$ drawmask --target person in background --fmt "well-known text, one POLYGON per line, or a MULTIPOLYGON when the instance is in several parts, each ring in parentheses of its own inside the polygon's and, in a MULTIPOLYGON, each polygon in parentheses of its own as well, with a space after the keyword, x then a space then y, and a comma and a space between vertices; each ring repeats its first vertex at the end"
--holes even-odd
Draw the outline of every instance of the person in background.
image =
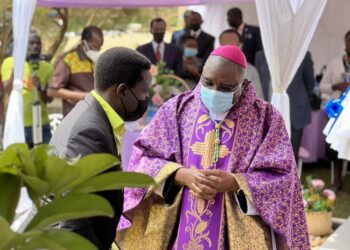
MULTIPOLYGON (((315 85, 314 71, 312 58, 310 52, 307 52, 295 75, 291 83, 287 89, 287 93, 289 97, 290 103, 291 136, 292 145, 296 161, 298 161, 298 156, 304 128, 311 122, 311 108, 310 101, 315 85)), ((262 85, 268 88, 269 95, 267 99, 270 101, 272 89, 271 83, 271 79, 267 62, 264 51, 259 51, 256 55, 256 61, 255 65, 262 81, 262 85)))
MULTIPOLYGON (((345 53, 333 59, 328 63, 327 67, 320 84, 320 88, 324 104, 331 99, 338 99, 343 92, 350 86, 350 29, 345 35, 344 39, 345 43, 345 53)), ((327 153, 330 160, 334 162, 334 182, 332 185, 332 189, 335 191, 339 191, 342 187, 342 177, 341 179, 343 160, 338 159, 338 153, 328 147, 327 153)))
MULTIPOLYGON (((128 48, 116 47, 105 51, 97 61, 95 73, 95 89, 84 100, 80 101, 64 119, 57 129, 50 143, 55 147, 55 154, 64 158, 73 158, 98 153, 109 153, 121 159, 121 147, 124 130, 124 123, 128 121, 134 121, 142 117, 147 109, 149 98, 148 90, 151 85, 150 62, 141 54, 128 48)), ((111 246, 115 239, 117 225, 123 210, 123 190, 111 190, 96 193, 105 198, 111 205, 114 211, 114 218, 104 217, 93 217, 63 222, 63 228, 69 229, 86 238, 96 245, 96 249, 103 250, 111 249, 111 246)), ((120 166, 116 164, 110 171, 121 171, 120 166)))
POLYGON ((183 59, 184 75, 184 79, 189 83, 190 87, 194 87, 198 82, 200 78, 202 65, 203 63, 201 59, 197 57, 198 53, 198 41, 194 37, 188 36, 190 37, 182 37, 183 41, 182 40, 184 54, 183 59))
POLYGON ((93 75, 95 64, 102 46, 103 44, 103 34, 101 29, 95 26, 84 27, 81 37, 81 43, 74 49, 66 53, 60 58, 55 66, 53 77, 49 85, 48 94, 51 97, 56 97, 62 99, 63 103, 63 115, 65 116, 70 112, 77 102, 83 99, 93 88, 94 79, 93 75))
POLYGON ((150 26, 150 31, 153 37, 152 41, 146 44, 139 46, 136 50, 138 51, 149 59, 153 65, 156 65, 162 61, 166 63, 166 68, 174 71, 175 74, 181 76, 183 72, 182 67, 182 53, 181 49, 174 45, 164 42, 164 38, 166 30, 166 22, 161 18, 156 18, 151 21, 150 26))
POLYGON ((263 49, 260 31, 259 27, 246 24, 243 22, 243 18, 242 11, 238 8, 230 8, 227 13, 227 19, 229 26, 237 31, 241 35, 243 44, 243 48, 242 49, 246 57, 248 62, 253 65, 255 64, 255 53, 263 49))
MULTIPOLYGON (((219 37, 220 43, 220 45, 228 45, 232 44, 242 48, 243 46, 240 34, 236 31, 232 29, 227 29, 221 33, 219 37)), ((250 80, 255 88, 257 96, 260 98, 264 99, 264 96, 259 75, 256 68, 251 64, 248 61, 247 66, 247 79, 250 80)))
MULTIPOLYGON (((24 127, 25 133, 25 140, 29 147, 33 147, 34 145, 32 134, 33 118, 33 103, 37 101, 40 103, 41 109, 42 135, 43 143, 48 144, 51 138, 51 134, 47 108, 47 103, 53 100, 47 96, 47 88, 48 84, 51 79, 53 71, 53 68, 51 64, 40 58, 42 46, 41 38, 36 32, 31 32, 29 35, 28 46, 26 60, 24 67, 24 74, 22 94, 23 96, 24 127)), ((14 77, 13 71, 14 65, 14 57, 9 57, 4 60, 1 69, 1 74, 3 82, 4 94, 4 100, 5 112, 7 107, 9 99, 9 96, 12 90, 14 77)))
POLYGON ((182 36, 188 32, 190 25, 189 18, 192 12, 191 10, 186 10, 184 13, 183 17, 184 19, 184 29, 173 32, 171 40, 171 44, 173 44, 179 47, 180 45, 180 41, 182 36))
MULTIPOLYGON (((201 29, 201 26, 203 22, 201 15, 198 12, 192 11, 189 18, 189 28, 183 36, 187 36, 186 37, 190 36, 195 38, 198 42, 198 53, 197 57, 202 59, 203 65, 209 56, 214 47, 215 38, 211 35, 205 32, 201 29)), ((182 46, 181 43, 180 46, 182 46)))

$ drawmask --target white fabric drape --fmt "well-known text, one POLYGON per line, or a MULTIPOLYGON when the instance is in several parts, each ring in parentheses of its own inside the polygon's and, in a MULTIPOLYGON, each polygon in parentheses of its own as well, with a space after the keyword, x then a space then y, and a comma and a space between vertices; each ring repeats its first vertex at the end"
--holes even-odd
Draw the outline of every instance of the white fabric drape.
POLYGON ((27 49, 29 31, 37 0, 13 0, 13 11, 12 20, 13 26, 14 48, 13 52, 14 60, 14 75, 13 88, 9 99, 8 108, 7 108, 3 142, 5 148, 14 143, 20 143, 25 142, 24 132, 23 111, 23 106, 22 89, 23 83, 24 65, 27 49))
POLYGON ((256 5, 261 33, 263 45, 271 76, 273 91, 271 103, 280 111, 283 117, 289 134, 291 129, 290 120, 290 107, 289 98, 286 91, 305 55, 327 1, 328 0, 271 0, 267 1, 263 0, 256 0, 256 5))
MULTIPOLYGON (((13 0, 13 8, 12 21, 13 25, 14 47, 13 55, 14 57, 14 77, 13 88, 9 100, 6 118, 3 143, 5 148, 14 143, 21 143, 25 142, 24 132, 23 111, 23 102, 22 91, 25 59, 27 51, 28 40, 31 22, 36 6, 37 0, 13 0)), ((28 224, 35 213, 36 210, 31 201, 25 188, 22 188, 20 200, 16 210, 16 215, 14 223, 11 226, 12 229, 18 231, 22 231, 27 224, 28 224)))

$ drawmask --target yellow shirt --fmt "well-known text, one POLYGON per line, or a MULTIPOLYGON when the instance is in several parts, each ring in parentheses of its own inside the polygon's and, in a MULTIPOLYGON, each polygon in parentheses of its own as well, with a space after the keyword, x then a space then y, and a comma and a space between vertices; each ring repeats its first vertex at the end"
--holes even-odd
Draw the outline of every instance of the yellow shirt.
MULTIPOLYGON (((25 62, 23 85, 22 93, 23 97, 24 127, 32 127, 32 105, 35 100, 35 92, 31 82, 31 75, 33 71, 33 65, 27 62, 25 62)), ((43 88, 45 89, 52 76, 53 70, 52 65, 45 61, 39 61, 39 67, 36 71, 37 76, 39 77, 43 88)), ((4 61, 1 67, 1 74, 3 82, 10 79, 14 65, 14 57, 7 57, 4 61)), ((49 124, 49 122, 46 104, 42 99, 40 94, 38 90, 38 99, 41 103, 42 117, 42 124, 45 125, 49 124)), ((8 98, 10 96, 6 96, 4 99, 5 108, 7 106, 8 98)))
POLYGON ((112 127, 117 147, 118 153, 119 154, 121 154, 122 143, 122 139, 124 135, 125 131, 124 122, 122 118, 115 111, 104 99, 101 95, 99 95, 94 89, 91 93, 101 106, 105 112, 112 127))

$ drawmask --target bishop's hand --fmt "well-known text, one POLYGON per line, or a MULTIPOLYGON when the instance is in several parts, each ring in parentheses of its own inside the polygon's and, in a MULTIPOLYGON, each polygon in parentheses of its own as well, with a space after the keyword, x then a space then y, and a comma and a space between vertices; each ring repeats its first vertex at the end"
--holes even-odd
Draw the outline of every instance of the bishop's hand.
POLYGON ((216 191, 221 193, 226 192, 232 191, 236 191, 240 188, 235 178, 232 174, 221 170, 214 169, 212 170, 202 170, 201 172, 206 176, 207 180, 210 180, 215 183, 214 186, 216 191))
POLYGON ((180 185, 186 186, 193 192, 196 197, 207 200, 214 198, 217 192, 215 188, 216 183, 205 176, 206 175, 199 170, 194 168, 188 169, 190 168, 180 168, 176 173, 175 178, 175 182, 180 185))

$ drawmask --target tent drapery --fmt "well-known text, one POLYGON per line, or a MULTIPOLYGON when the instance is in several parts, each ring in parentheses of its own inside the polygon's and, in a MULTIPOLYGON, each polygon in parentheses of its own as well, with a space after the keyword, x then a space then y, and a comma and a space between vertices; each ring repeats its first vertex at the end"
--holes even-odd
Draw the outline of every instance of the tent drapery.
POLYGON ((270 72, 273 90, 273 94, 271 103, 280 111, 284 119, 286 127, 289 133, 291 129, 290 120, 290 107, 289 98, 286 91, 305 55, 327 1, 328 0, 271 0, 267 1, 263 0, 255 0, 256 4, 261 33, 264 49, 270 72))
MULTIPOLYGON (((3 142, 5 148, 14 143, 24 143, 25 141, 24 133, 23 110, 23 100, 22 93, 24 69, 25 58, 27 53, 28 40, 31 22, 37 2, 37 0, 13 0, 13 9, 12 20, 13 24, 14 46, 13 57, 14 55, 14 77, 13 88, 10 96, 5 124, 4 137, 3 142)), ((16 215, 15 220, 11 226, 12 229, 16 231, 22 231, 32 218, 35 212, 35 208, 32 203, 25 188, 21 188, 21 195, 19 203, 16 209, 16 215)))
POLYGON ((23 84, 24 64, 27 51, 28 39, 31 22, 37 2, 36 0, 28 0, 24 1, 18 0, 13 0, 13 13, 12 18, 13 26, 14 48, 13 52, 14 60, 14 76, 13 87, 10 96, 6 115, 3 144, 5 148, 14 143, 21 143, 25 142, 24 132, 23 109, 23 103, 22 90, 23 84))
POLYGON ((131 0, 133 1, 127 0, 97 0, 99 1, 93 0, 38 0, 38 5, 46 7, 96 7, 103 8, 122 7, 126 8, 139 7, 160 7, 190 5, 197 5, 209 3, 221 3, 248 2, 252 2, 255 0, 131 0))

